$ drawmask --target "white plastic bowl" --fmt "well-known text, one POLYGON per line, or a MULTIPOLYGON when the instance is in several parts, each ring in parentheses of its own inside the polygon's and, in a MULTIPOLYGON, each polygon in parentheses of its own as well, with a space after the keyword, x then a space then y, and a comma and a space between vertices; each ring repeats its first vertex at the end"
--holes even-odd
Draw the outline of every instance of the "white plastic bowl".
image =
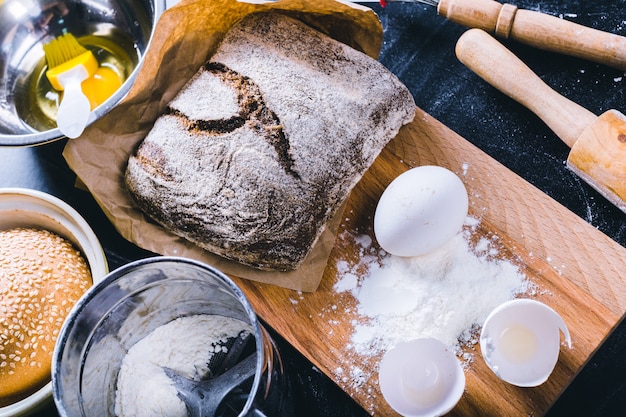
MULTIPOLYGON (((63 237, 73 243, 82 253, 89 265, 94 284, 102 280, 108 272, 108 267, 101 244, 92 229, 79 213, 66 203, 54 196, 35 190, 19 188, 0 188, 0 231, 16 227, 25 227, 49 230, 63 237)), ((0 417, 17 416, 26 416, 52 403, 52 383, 50 382, 43 387, 25 399, 4 407, 0 407, 0 417)))

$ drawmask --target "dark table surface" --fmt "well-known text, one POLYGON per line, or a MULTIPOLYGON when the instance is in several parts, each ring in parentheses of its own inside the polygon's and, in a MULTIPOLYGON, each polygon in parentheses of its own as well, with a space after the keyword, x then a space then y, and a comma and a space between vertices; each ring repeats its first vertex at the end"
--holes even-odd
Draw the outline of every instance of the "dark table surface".
MULTIPOLYGON (((434 7, 413 3, 391 3, 385 9, 375 4, 371 6, 378 12, 386 34, 380 60, 406 84, 413 94, 417 105, 621 245, 626 247, 626 215, 613 206, 565 167, 569 149, 532 113, 485 83, 458 62, 454 53, 455 42, 465 29, 438 16, 434 7)), ((91 196, 75 187, 75 177, 61 156, 64 140, 33 148, 0 148, 0 187, 25 187, 41 190, 61 198, 78 210, 90 224, 102 242, 111 270, 133 260, 153 255, 120 238, 91 196)), ((626 416, 626 323, 621 323, 611 334, 549 411, 547 416, 626 416)), ((624 71, 569 57, 541 51, 508 41, 508 46, 548 84, 560 93, 596 114, 612 109, 625 111, 624 90, 626 83, 624 71)), ((292 382, 299 416, 359 416, 368 414, 275 333, 292 382)), ((626 36, 626 0, 522 0, 509 2, 522 8, 540 11, 595 28, 626 36)), ((41 415, 55 415, 52 407, 41 415)))

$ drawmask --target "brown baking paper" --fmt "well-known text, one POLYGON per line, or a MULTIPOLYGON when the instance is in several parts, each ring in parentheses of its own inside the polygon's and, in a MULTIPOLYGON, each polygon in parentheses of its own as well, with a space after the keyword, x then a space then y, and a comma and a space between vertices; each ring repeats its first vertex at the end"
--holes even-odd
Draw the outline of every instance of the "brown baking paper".
POLYGON ((108 114, 87 128, 80 138, 68 141, 63 154, 70 167, 96 200, 117 230, 124 238, 145 249, 162 255, 187 257, 205 262, 230 275, 303 291, 315 291, 321 281, 335 238, 343 210, 339 210, 327 227, 304 263, 298 270, 289 272, 274 272, 262 271, 242 265, 213 254, 167 231, 146 217, 127 192, 124 183, 124 174, 129 157, 149 131, 155 121, 179 90, 209 58, 230 26, 248 14, 271 9, 279 10, 303 21, 336 39, 377 58, 382 42, 382 28, 377 16, 369 9, 332 0, 283 0, 271 3, 256 4, 227 0, 184 0, 161 15, 155 33, 135 82, 126 98, 108 114))

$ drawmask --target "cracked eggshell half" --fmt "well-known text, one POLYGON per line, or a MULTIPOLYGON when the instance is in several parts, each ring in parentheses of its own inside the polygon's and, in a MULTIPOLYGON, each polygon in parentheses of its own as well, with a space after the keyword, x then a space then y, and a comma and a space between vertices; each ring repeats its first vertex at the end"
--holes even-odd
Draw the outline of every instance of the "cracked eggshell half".
POLYGON ((502 304, 492 311, 484 323, 480 337, 480 345, 483 358, 491 370, 501 379, 516 386, 525 387, 533 387, 544 383, 550 376, 558 360, 561 345, 560 332, 564 334, 565 343, 571 349, 571 338, 567 327, 564 321, 558 313, 550 307, 538 301, 529 299, 516 299, 502 304))
POLYGON ((457 175, 448 169, 439 166, 425 165, 408 170, 394 179, 384 191, 378 203, 374 217, 374 233, 379 245, 387 252, 393 255, 407 257, 419 256, 433 251, 442 246, 460 232, 468 213, 468 193, 463 183, 457 175))
POLYGON ((384 398, 395 411, 406 417, 433 417, 443 415, 453 409, 460 399, 465 389, 465 376, 460 363, 451 348, 442 342, 434 338, 421 338, 401 343, 388 351, 381 360, 379 372, 379 385, 384 398))

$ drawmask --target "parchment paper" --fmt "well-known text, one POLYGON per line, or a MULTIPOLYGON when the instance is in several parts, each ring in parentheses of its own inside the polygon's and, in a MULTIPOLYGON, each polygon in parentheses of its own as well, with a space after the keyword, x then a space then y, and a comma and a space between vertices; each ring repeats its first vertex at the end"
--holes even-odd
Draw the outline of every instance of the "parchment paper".
POLYGON ((108 114, 87 128, 81 137, 68 141, 63 153, 67 162, 78 178, 91 193, 116 229, 124 238, 145 249, 162 255, 187 257, 205 262, 230 275, 303 291, 315 291, 320 283, 332 248, 343 211, 343 206, 329 223, 302 267, 292 272, 271 272, 257 270, 217 256, 167 231, 146 217, 127 192, 124 183, 124 174, 129 157, 149 131, 154 122, 179 90, 209 58, 230 26, 249 13, 272 9, 281 11, 303 21, 336 39, 377 58, 382 44, 382 27, 374 12, 361 6, 330 0, 282 0, 276 3, 254 4, 230 0, 184 0, 162 14, 135 82, 126 98, 108 114))

